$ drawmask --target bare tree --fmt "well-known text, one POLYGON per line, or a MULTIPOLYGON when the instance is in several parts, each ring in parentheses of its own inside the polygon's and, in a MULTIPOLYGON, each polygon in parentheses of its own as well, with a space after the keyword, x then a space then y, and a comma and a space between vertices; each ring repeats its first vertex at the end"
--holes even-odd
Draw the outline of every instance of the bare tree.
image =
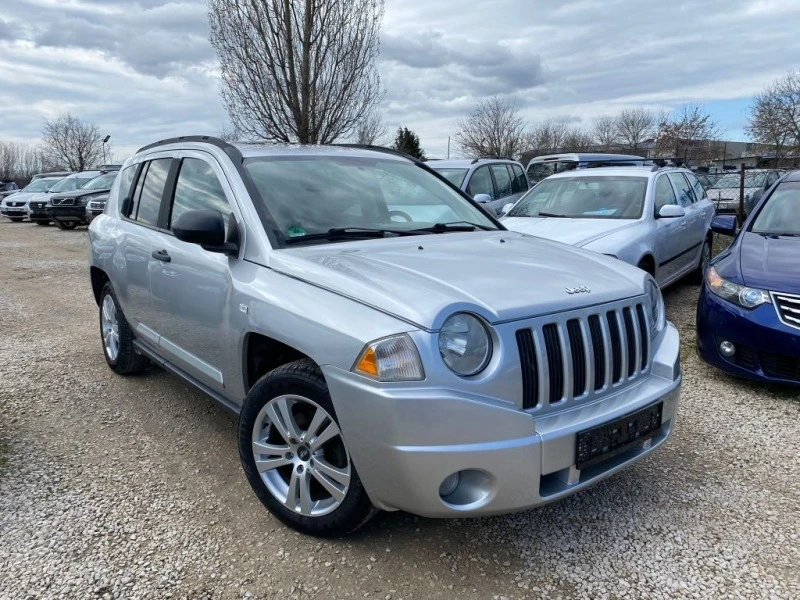
POLYGON ((775 147, 776 158, 779 162, 787 151, 795 150, 800 144, 800 84, 800 71, 790 71, 787 75, 767 86, 764 91, 756 96, 749 110, 747 131, 751 138, 760 143, 775 147))
POLYGON ((17 168, 19 161, 19 155, 20 149, 19 145, 12 142, 0 142, 0 179, 11 179, 15 177, 17 173, 17 168))
POLYGON ((460 147, 464 153, 471 157, 490 156, 504 156, 513 157, 525 150, 525 122, 515 105, 502 99, 498 96, 479 101, 471 114, 460 121, 454 134, 455 144, 460 147))
POLYGON ((544 121, 533 126, 527 134, 527 145, 528 151, 524 154, 533 156, 558 152, 563 146, 569 130, 569 126, 564 121, 544 121))
POLYGON ((379 32, 384 6, 384 0, 208 0, 211 43, 219 55, 222 83, 222 98, 234 128, 248 138, 279 142, 330 143, 351 133, 364 115, 381 99, 382 92, 375 63, 379 48, 379 32))
POLYGON ((670 154, 685 161, 689 160, 702 161, 714 158, 717 152, 717 143, 722 135, 722 130, 717 121, 700 105, 692 104, 684 104, 676 109, 670 116, 659 123, 656 140, 659 151, 663 154, 670 154))
POLYGON ((103 154, 102 143, 99 131, 96 125, 80 119, 68 113, 59 116, 53 120, 46 120, 43 131, 42 142, 44 157, 46 164, 55 168, 67 168, 74 171, 82 171, 94 165, 101 159, 103 154))
POLYGON ((357 124, 354 134, 354 140, 356 144, 371 145, 385 145, 387 128, 380 113, 377 109, 373 109, 357 124))
POLYGON ((576 127, 568 129, 560 149, 563 152, 585 152, 591 150, 594 146, 594 139, 592 135, 582 129, 576 127))
POLYGON ((592 133, 597 144, 605 151, 609 151, 618 144, 618 136, 617 119, 614 115, 602 114, 595 117, 592 122, 592 133))
POLYGON ((637 151, 640 145, 653 135, 653 131, 655 123, 655 116, 652 112, 638 106, 637 108, 625 109, 620 112, 616 119, 617 123, 616 131, 620 143, 632 151, 637 151))

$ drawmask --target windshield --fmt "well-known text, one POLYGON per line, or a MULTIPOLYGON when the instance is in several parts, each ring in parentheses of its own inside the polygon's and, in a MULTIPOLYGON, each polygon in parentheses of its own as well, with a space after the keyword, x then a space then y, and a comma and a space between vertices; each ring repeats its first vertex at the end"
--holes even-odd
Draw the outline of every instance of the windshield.
POLYGON ((766 235, 800 235, 800 182, 784 182, 779 185, 769 197, 755 219, 751 227, 751 232, 766 235))
POLYGON ((527 171, 529 180, 533 184, 538 182, 553 174, 570 170, 577 168, 579 162, 572 160, 564 160, 562 161, 556 161, 532 163, 528 167, 527 171))
MULTIPOLYGON (((711 189, 727 189, 734 188, 738 189, 740 187, 741 177, 739 173, 725 175, 715 182, 711 189)), ((765 181, 766 173, 745 175, 745 188, 750 188, 761 187, 765 181)))
POLYGON ((24 192, 44 192, 50 190, 54 185, 60 181, 59 179, 40 179, 42 178, 33 181, 22 190, 24 192))
POLYGON ((447 179, 452 183, 458 187, 460 187, 469 169, 457 168, 436 168, 435 170, 441 175, 447 179))
POLYGON ((551 216, 575 218, 638 219, 642 215, 648 179, 644 177, 612 176, 593 176, 549 179, 540 183, 521 199, 507 215, 509 217, 526 217, 551 216))
POLYGON ((353 228, 412 230, 429 227, 438 223, 474 224, 480 228, 497 229, 496 225, 479 209, 471 204, 458 193, 421 167, 409 162, 390 159, 329 156, 263 157, 245 159, 245 166, 270 214, 276 223, 283 240, 328 232, 332 229, 353 228))
POLYGON ((118 172, 111 172, 94 178, 84 185, 83 185, 82 189, 89 190, 103 190, 110 189, 113 184, 118 172))

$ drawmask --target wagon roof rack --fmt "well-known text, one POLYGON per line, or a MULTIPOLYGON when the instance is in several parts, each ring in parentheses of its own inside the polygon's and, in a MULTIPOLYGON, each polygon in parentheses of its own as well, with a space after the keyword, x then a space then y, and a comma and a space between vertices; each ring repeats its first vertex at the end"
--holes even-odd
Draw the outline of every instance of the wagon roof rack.
POLYGON ((474 164, 480 161, 485 160, 503 160, 516 161, 512 157, 504 156, 484 156, 473 159, 470 164, 474 164))

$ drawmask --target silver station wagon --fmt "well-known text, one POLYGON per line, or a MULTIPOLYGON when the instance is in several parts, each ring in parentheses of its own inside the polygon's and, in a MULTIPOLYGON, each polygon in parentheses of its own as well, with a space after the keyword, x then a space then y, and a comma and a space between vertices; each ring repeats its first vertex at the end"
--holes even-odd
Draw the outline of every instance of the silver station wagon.
POLYGON ((581 490, 650 453, 668 438, 675 423, 681 379, 678 331, 666 321, 661 293, 649 274, 611 258, 508 231, 468 196, 404 154, 351 147, 233 145, 206 136, 168 139, 143 148, 127 161, 112 189, 105 212, 90 223, 91 281, 98 307, 103 351, 109 367, 120 375, 143 371, 150 361, 189 381, 239 417, 239 452, 246 477, 259 499, 278 519, 302 532, 323 536, 347 535, 366 522, 377 510, 403 510, 428 517, 457 517, 503 513, 536 506, 581 490))

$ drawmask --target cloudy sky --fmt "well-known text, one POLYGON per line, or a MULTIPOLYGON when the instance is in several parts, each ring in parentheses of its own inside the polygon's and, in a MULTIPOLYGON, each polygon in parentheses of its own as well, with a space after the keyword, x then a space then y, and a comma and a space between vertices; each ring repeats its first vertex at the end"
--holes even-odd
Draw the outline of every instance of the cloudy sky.
MULTIPOLYGON (((406 126, 416 131, 429 155, 442 156, 456 122, 481 98, 499 94, 516 102, 530 123, 554 117, 588 125, 594 115, 640 104, 658 110, 689 102, 703 103, 720 122, 730 139, 742 139, 749 98, 771 80, 800 63, 800 0, 672 0, 668 2, 635 2, 631 0, 495 0, 469 3, 461 0, 387 0, 379 67, 387 93, 381 108, 388 127, 406 126)), ((205 0, 3 0, 0 21, 0 140, 36 140, 44 119, 68 111, 98 124, 103 134, 111 134, 115 157, 120 159, 145 143, 172 135, 216 133, 227 124, 219 98, 218 63, 209 42, 205 0)))

